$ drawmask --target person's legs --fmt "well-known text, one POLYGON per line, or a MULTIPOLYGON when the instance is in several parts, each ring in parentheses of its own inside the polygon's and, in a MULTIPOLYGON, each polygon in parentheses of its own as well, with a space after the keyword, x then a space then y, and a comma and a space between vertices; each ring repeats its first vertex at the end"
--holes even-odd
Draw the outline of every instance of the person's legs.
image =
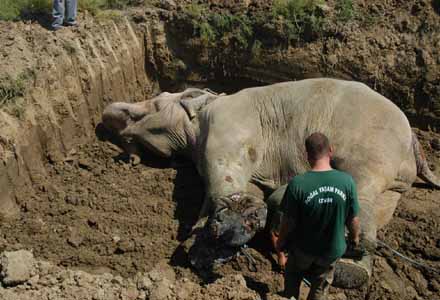
POLYGON ((307 300, 327 300, 329 287, 333 281, 334 274, 335 270, 336 261, 331 263, 322 263, 318 261, 320 263, 314 263, 310 269, 310 272, 308 273, 311 284, 310 291, 307 300))
POLYGON ((286 268, 284 276, 284 289, 283 296, 287 298, 295 297, 295 299, 299 299, 300 287, 302 281, 304 277, 304 272, 309 269, 313 262, 313 258, 308 256, 303 253, 298 249, 293 249, 289 254, 286 268))
POLYGON ((77 0, 66 0, 66 24, 69 25, 76 25, 77 9, 77 0))
POLYGON ((293 267, 289 266, 289 262, 290 258, 288 260, 286 269, 284 275, 284 290, 282 294, 284 298, 285 297, 289 299, 292 297, 296 298, 294 299, 299 299, 300 287, 304 273, 295 271, 293 267))
POLYGON ((54 21, 53 20, 52 27, 55 29, 60 29, 63 23, 65 10, 65 5, 64 0, 53 0, 53 8, 52 13, 54 21))

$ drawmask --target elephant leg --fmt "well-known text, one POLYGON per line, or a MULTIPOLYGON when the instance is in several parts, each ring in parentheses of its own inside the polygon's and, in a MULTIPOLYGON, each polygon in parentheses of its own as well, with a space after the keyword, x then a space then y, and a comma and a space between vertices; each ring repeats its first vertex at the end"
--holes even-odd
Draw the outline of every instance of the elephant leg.
POLYGON ((367 283, 372 273, 372 259, 376 246, 377 231, 379 227, 378 216, 382 219, 382 215, 393 207, 393 205, 389 206, 386 202, 390 198, 395 199, 394 193, 383 193, 385 182, 380 176, 368 176, 369 172, 366 171, 357 173, 363 175, 361 179, 354 177, 357 183, 357 187, 360 209, 359 217, 361 222, 362 235, 361 236, 361 246, 367 250, 366 254, 359 259, 343 258, 338 261, 336 267, 333 285, 342 288, 357 288, 367 283), (383 202, 382 209, 378 209, 377 204, 383 202))
POLYGON ((393 216, 395 210, 401 197, 401 193, 399 192, 388 190, 383 193, 377 197, 376 206, 376 218, 377 228, 380 229, 382 228, 390 222, 393 216))
MULTIPOLYGON (((370 208, 374 211, 370 213, 365 212, 366 209, 370 209, 368 203, 365 206, 365 197, 361 204, 361 210, 365 211, 362 214, 362 225, 364 229, 364 238, 371 239, 373 238, 372 234, 383 227, 388 224, 392 217, 395 209, 401 196, 401 193, 388 190, 374 198, 374 208, 370 208), (371 226, 369 218, 373 218, 374 215, 375 219, 374 226, 371 226)), ((370 249, 370 253, 359 260, 343 258, 338 261, 335 273, 334 285, 343 288, 354 288, 362 286, 366 282, 367 282, 372 273, 372 249, 370 249)), ((370 244, 370 247, 374 247, 376 243, 376 236, 374 236, 374 243, 370 244)))

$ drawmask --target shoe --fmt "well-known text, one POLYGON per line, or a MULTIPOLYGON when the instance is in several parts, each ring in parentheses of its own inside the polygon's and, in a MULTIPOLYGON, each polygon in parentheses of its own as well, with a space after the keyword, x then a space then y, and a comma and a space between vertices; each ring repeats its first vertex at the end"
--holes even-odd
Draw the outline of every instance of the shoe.
POLYGON ((52 31, 57 31, 63 28, 63 26, 61 25, 52 25, 52 31))
POLYGON ((66 26, 78 27, 78 23, 76 22, 71 22, 67 23, 67 22, 63 24, 66 26))
POLYGON ((365 256, 369 254, 368 253, 364 247, 360 245, 355 246, 354 244, 349 244, 343 256, 345 258, 349 258, 357 260, 363 259, 361 258, 365 256))

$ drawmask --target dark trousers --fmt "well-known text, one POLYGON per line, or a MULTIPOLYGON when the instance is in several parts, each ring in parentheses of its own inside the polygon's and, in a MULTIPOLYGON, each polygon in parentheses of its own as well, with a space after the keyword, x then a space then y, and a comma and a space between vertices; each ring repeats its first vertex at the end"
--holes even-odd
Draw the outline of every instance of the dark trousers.
POLYGON ((284 296, 288 298, 295 297, 295 299, 299 299, 300 287, 301 283, 304 278, 310 279, 311 287, 307 300, 326 300, 327 298, 329 288, 333 280, 336 262, 338 260, 331 260, 320 257, 312 256, 304 253, 301 249, 296 248, 289 251, 288 259, 284 277, 284 296))

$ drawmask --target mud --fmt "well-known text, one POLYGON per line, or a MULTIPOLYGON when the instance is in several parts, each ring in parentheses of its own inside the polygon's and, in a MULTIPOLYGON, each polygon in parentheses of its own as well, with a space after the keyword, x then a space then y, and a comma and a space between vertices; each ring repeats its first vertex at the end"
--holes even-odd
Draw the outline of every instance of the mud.
MULTIPOLYGON (((116 146, 107 141, 96 141, 74 148, 63 161, 46 163, 47 175, 39 183, 35 194, 21 195, 17 200, 21 212, 19 220, 1 223, 0 228, 1 234, 0 251, 26 249, 31 250, 38 259, 50 261, 54 265, 101 275, 107 273, 130 279, 138 273, 150 272, 161 259, 171 265, 178 278, 189 280, 195 285, 210 283, 222 277, 241 273, 248 287, 262 297, 272 296, 282 289, 282 279, 264 235, 255 238, 249 251, 256 262, 257 271, 252 269, 248 258, 243 255, 213 269, 197 272, 191 268, 179 245, 187 236, 197 217, 203 197, 203 186, 192 164, 182 161, 167 162, 146 153, 140 165, 132 166, 123 152, 116 146)), ((440 270, 440 228, 439 199, 440 191, 432 190, 422 183, 417 183, 403 198, 391 223, 379 233, 379 238, 402 253, 435 269, 440 270)), ((375 257, 374 272, 370 289, 362 291, 345 291, 350 299, 361 299, 366 295, 367 299, 437 299, 440 295, 439 274, 414 267, 384 248, 379 248, 375 257)), ((440 166, 440 154, 429 146, 440 136, 432 133, 418 131, 432 167, 440 166)), ((332 296, 342 298, 343 291, 332 288, 332 296)))

